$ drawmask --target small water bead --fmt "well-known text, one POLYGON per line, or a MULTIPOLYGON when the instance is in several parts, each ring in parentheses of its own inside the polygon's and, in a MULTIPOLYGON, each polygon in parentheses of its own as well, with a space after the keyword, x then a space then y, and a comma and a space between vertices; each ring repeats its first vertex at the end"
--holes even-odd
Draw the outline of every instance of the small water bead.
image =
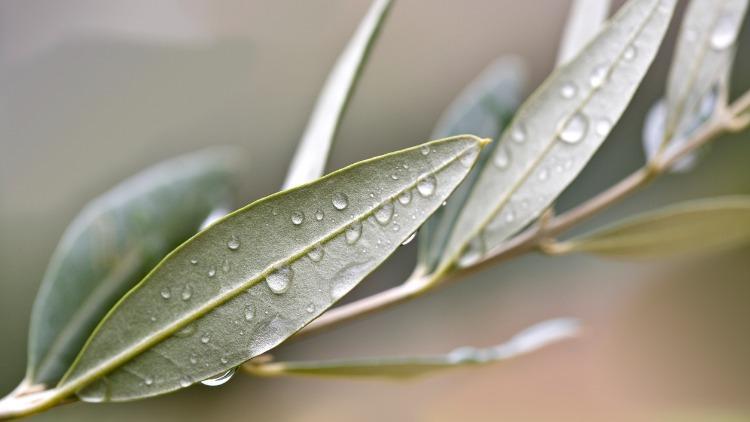
POLYGON ((526 130, 524 126, 520 124, 513 128, 513 129, 511 133, 511 138, 514 142, 518 143, 522 143, 525 141, 526 137, 526 130))
POLYGON ((171 296, 171 292, 169 288, 165 288, 161 290, 160 294, 163 299, 169 299, 171 296))
POLYGON ((400 225, 399 225, 395 223, 394 223, 392 227, 392 229, 394 232, 398 232, 400 229, 400 225))
POLYGON ((324 217, 324 213, 322 209, 317 209, 315 212, 314 216, 317 221, 322 221, 324 217))
POLYGON ((234 251, 240 248, 240 242, 238 238, 234 236, 232 236, 230 240, 227 242, 227 246, 230 250, 234 251))
POLYGON ((541 181, 545 181, 548 179, 549 175, 549 174, 548 170, 543 168, 543 169, 540 170, 538 174, 538 179, 541 181))
POLYGON ((434 194, 436 187, 437 182, 435 176, 431 174, 421 176, 418 180, 416 186, 419 194, 424 197, 429 197, 434 194))
POLYGON ((225 274, 226 273, 230 271, 230 263, 228 259, 224 259, 223 263, 222 264, 222 270, 225 274))
POLYGON ((402 245, 406 245, 410 243, 416 236, 417 232, 415 231, 416 232, 412 232, 402 243, 402 245))
POLYGON ((344 210, 348 205, 348 198, 346 194, 342 193, 334 193, 332 199, 332 203, 334 207, 338 210, 344 210))
POLYGON ((192 260, 191 258, 189 262, 193 265, 196 265, 198 262, 198 260, 194 258, 192 260))
POLYGON ((311 303, 306 307, 306 311, 311 314, 315 312, 315 305, 312 303, 311 303))
POLYGON ((425 156, 429 154, 430 153, 430 149, 429 146, 425 146, 427 145, 423 146, 420 149, 421 154, 425 156))
POLYGON ((192 296, 192 288, 190 285, 186 285, 183 289, 181 295, 182 300, 186 301, 189 300, 192 296))
POLYGON ((182 377, 179 382, 181 387, 185 388, 190 386, 192 383, 192 381, 186 377, 182 377))
POLYGON ((612 125, 610 121, 606 119, 601 119, 596 123, 595 128, 595 132, 600 136, 606 136, 610 131, 612 127, 612 125))
POLYGON ((235 374, 236 368, 233 368, 215 377, 211 378, 201 381, 202 385, 213 387, 222 385, 229 381, 233 376, 235 374))
POLYGON ((197 363, 197 356, 193 354, 194 355, 190 355, 189 360, 190 363, 194 365, 195 364, 197 363))
POLYGON ((460 159, 461 164, 467 167, 469 167, 473 165, 479 153, 479 147, 472 147, 461 155, 460 159))
POLYGON ((561 122, 560 126, 559 139, 570 144, 574 144, 581 141, 584 137, 588 129, 588 120, 580 113, 576 113, 568 119, 561 122))
POLYGON ((323 248, 319 245, 317 245, 307 253, 307 255, 311 260, 315 262, 319 262, 323 257, 324 256, 324 252, 323 248))
POLYGON ((149 377, 146 377, 144 380, 144 384, 147 386, 151 386, 153 383, 153 379, 149 377))
POLYGON ((274 271, 267 276, 265 280, 267 285, 272 292, 276 294, 282 294, 288 290, 290 286, 293 275, 293 273, 290 267, 283 267, 274 271))
POLYGON ((566 83, 561 86, 560 92, 561 96, 566 99, 571 99, 576 96, 577 90, 576 86, 572 83, 566 83))
POLYGON ((216 269, 212 267, 208 270, 207 274, 209 278, 213 278, 216 274, 216 269))
POLYGON ((510 210, 509 210, 505 213, 505 217, 504 218, 507 223, 510 223, 514 221, 515 219, 515 215, 514 211, 510 210))
POLYGON ((412 196, 412 194, 410 190, 405 190, 398 195, 398 202, 403 205, 407 205, 411 202, 412 196))
POLYGON ((247 305, 244 310, 244 318, 246 321, 250 321, 254 318, 255 312, 254 307, 251 305, 247 305))
POLYGON ((375 210, 374 214, 376 221, 382 225, 387 224, 393 216, 394 212, 394 207, 393 203, 389 202, 384 204, 380 207, 375 210))
POLYGON ((606 65, 600 65, 594 68, 589 79, 589 83, 593 88, 597 88, 603 85, 606 80, 609 69, 606 65))
POLYGON ((630 61, 634 60, 637 54, 637 50, 636 50, 635 46, 629 45, 626 49, 623 54, 623 58, 627 61, 630 61))
POLYGON ((496 167, 501 170, 504 170, 508 168, 511 160, 509 151, 501 145, 498 149, 493 158, 493 162, 496 167))
POLYGON ((222 364, 226 364, 228 363, 228 359, 226 357, 222 357, 221 356, 220 361, 222 364))
POLYGON ((356 221, 347 227, 345 234, 345 239, 348 244, 353 244, 357 242, 361 235, 362 231, 362 226, 361 222, 356 221))
POLYGON ((200 339, 201 343, 206 344, 208 344, 210 340, 210 338, 209 336, 204 334, 200 339))
POLYGON ((149 318, 151 322, 156 322, 157 320, 158 319, 154 316, 152 316, 149 318))
POLYGON ((399 180, 399 179, 398 175, 394 174, 393 174, 390 176, 392 180, 399 180))
POLYGON ((407 163, 403 163, 405 164, 402 164, 403 169, 409 169, 409 165, 407 163))
POLYGON ((299 211, 296 211, 292 213, 291 218, 291 222, 295 225, 301 225, 304 221, 305 217, 303 212, 299 211))

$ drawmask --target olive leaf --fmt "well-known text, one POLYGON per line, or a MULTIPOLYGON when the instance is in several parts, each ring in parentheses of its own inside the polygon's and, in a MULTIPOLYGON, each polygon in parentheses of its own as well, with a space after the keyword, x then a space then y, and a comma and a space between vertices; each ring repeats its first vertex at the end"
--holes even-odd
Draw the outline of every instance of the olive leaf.
POLYGON ((448 196, 470 170, 484 141, 470 135, 436 141, 354 164, 311 183, 263 198, 226 216, 175 249, 111 310, 89 339, 74 364, 57 387, 58 393, 75 392, 86 401, 124 401, 165 393, 220 374, 279 344, 327 309, 393 253, 448 196))
POLYGON ((558 53, 557 64, 560 65, 567 63, 577 55, 595 36, 599 31, 608 14, 610 6, 610 0, 574 0, 570 8, 569 14, 563 34, 558 53))
MULTIPOLYGON (((651 159, 663 149, 672 149, 680 147, 694 132, 726 106, 727 102, 729 80, 734 59, 736 42, 747 8, 748 0, 692 0, 689 5, 682 24, 668 79, 665 103, 666 107, 660 127, 661 131, 653 136, 643 138, 647 158, 651 159)), ((689 162, 695 162, 695 155, 678 163, 672 170, 687 171, 692 167, 689 162)))
POLYGON ((390 8, 392 0, 374 0, 366 15, 360 23, 355 33, 333 67, 320 93, 311 116, 287 173, 283 188, 286 189, 306 183, 318 178, 323 174, 331 146, 348 103, 364 66, 390 8))
POLYGON ((573 181, 605 139, 631 99, 654 57, 663 37, 675 6, 675 0, 629 0, 592 42, 569 63, 558 68, 521 108, 490 157, 492 164, 484 167, 454 227, 442 260, 442 266, 469 265, 477 261, 487 250, 495 247, 532 221, 573 181))
POLYGON ((250 374, 261 376, 278 376, 289 375, 327 377, 366 378, 390 378, 401 379, 412 378, 443 370, 497 363, 532 352, 548 345, 577 335, 580 329, 578 320, 569 318, 559 318, 539 323, 515 335, 508 341, 502 344, 486 348, 462 347, 444 355, 406 357, 364 358, 345 360, 287 362, 256 363, 251 361, 242 366, 250 374))
POLYGON ((33 307, 30 326, 26 382, 33 384, 53 384, 59 380, 106 311, 129 289, 133 286, 169 251, 191 236, 215 206, 229 202, 231 192, 229 179, 233 152, 219 149, 202 151, 165 161, 130 178, 88 204, 66 230, 52 257, 33 307))
POLYGON ((706 252, 734 247, 750 243, 750 196, 733 196, 689 201, 632 217, 616 223, 610 226, 568 241, 553 245, 552 251, 561 253, 578 252, 589 252, 605 256, 634 258, 663 256, 667 255, 706 252))
MULTIPOLYGON (((526 66, 520 58, 513 56, 505 56, 495 60, 473 81, 460 94, 449 106, 439 120, 433 132, 432 138, 436 139, 466 133, 470 133, 496 140, 519 105, 525 84, 526 66)), ((494 144, 483 149, 476 165, 447 201, 446 205, 435 212, 419 230, 418 241, 418 266, 428 272, 434 269, 444 249, 454 223, 476 180, 481 169, 485 165, 494 144)))

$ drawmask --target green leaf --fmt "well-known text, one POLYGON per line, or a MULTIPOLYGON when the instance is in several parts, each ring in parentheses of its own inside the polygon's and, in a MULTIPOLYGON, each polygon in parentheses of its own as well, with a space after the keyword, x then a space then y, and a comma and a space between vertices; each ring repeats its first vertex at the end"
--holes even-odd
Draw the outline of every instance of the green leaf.
MULTIPOLYGON (((526 67, 522 60, 512 55, 496 59, 473 81, 469 84, 444 112, 437 124, 432 136, 435 139, 467 133, 471 133, 494 140, 498 138, 502 130, 507 124, 520 103, 525 81, 526 67)), ((420 229, 418 239, 418 265, 428 272, 434 269, 444 249, 454 223, 476 180, 492 151, 493 144, 481 151, 477 164, 448 200, 446 205, 435 212, 420 229)))
POLYGON ((330 149, 349 100, 391 5, 391 0, 375 0, 331 71, 320 94, 287 174, 283 189, 288 189, 319 178, 323 174, 330 149))
POLYGON ((114 303, 172 249, 191 236, 214 207, 226 205, 231 193, 229 182, 231 152, 224 150, 208 150, 180 157, 161 163, 134 176, 88 204, 68 227, 54 253, 35 301, 31 318, 28 355, 27 381, 33 384, 53 384, 59 380, 99 321, 114 303))
POLYGON ((626 3, 602 31, 574 60, 558 68, 521 108, 503 135, 490 160, 493 164, 484 167, 456 223, 442 259, 442 266, 469 265, 477 261, 486 251, 499 245, 537 217, 576 177, 602 143, 627 106, 654 57, 669 23, 676 0, 632 0, 626 3))
POLYGON ((561 65, 570 61, 597 35, 608 15, 610 4, 610 0, 574 0, 571 6, 569 14, 558 53, 557 64, 561 65))
POLYGON ((273 348, 331 306, 385 260, 443 202, 473 166, 483 141, 469 135, 432 142, 355 164, 308 184, 266 197, 224 217, 174 250, 113 308, 96 329, 72 367, 58 387, 60 393, 77 391, 80 398, 90 401, 124 401, 166 393, 220 374, 263 352, 273 348))
POLYGON ((707 252, 739 246, 750 242, 750 196, 735 196, 691 201, 667 207, 627 219, 605 228, 569 241, 554 245, 552 251, 560 253, 579 252, 589 252, 605 256, 630 258, 653 257, 677 254, 707 252))
POLYGON ((403 379, 416 377, 442 370, 497 363, 532 352, 549 344, 575 336, 579 331, 579 323, 576 319, 560 318, 539 323, 517 334, 505 343, 487 348, 461 347, 445 355, 407 357, 365 358, 346 360, 259 363, 247 362, 242 368, 254 375, 269 376, 296 375, 324 377, 367 378, 388 378, 403 379))

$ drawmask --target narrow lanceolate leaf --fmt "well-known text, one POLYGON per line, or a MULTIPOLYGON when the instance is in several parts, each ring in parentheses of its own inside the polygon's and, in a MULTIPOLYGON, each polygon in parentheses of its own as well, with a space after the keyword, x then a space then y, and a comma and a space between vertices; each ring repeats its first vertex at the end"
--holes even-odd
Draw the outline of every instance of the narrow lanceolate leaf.
MULTIPOLYGON (((489 66, 470 84, 462 92, 443 114, 433 132, 432 138, 437 139, 467 133, 474 134, 494 140, 498 138, 502 130, 507 124, 520 103, 525 81, 526 67, 519 58, 510 56, 497 59, 489 66)), ((481 151, 477 164, 448 200, 446 205, 435 212, 420 229, 418 239, 418 265, 428 272, 434 269, 441 255, 457 217, 492 149, 493 144, 481 151)))
POLYGON ((705 122, 726 106, 729 79, 734 58, 737 36, 740 30, 748 4, 748 0, 692 0, 689 4, 681 29, 667 84, 666 102, 667 108, 665 128, 661 141, 662 148, 667 144, 671 147, 678 146, 682 143, 705 122))
POLYGON ((606 256, 621 257, 650 257, 686 253, 708 252, 737 246, 750 243, 750 197, 743 196, 690 201, 647 213, 616 223, 609 227, 554 246, 554 251, 562 253, 573 252, 588 252, 606 256))
POLYGON ((175 249, 110 311, 91 336, 73 366, 58 387, 63 393, 76 391, 85 401, 130 400, 172 391, 219 374, 274 347, 322 313, 386 259, 445 200, 474 164, 482 141, 469 135, 432 142, 353 165, 308 184, 266 197, 226 216, 175 249))
POLYGON ((493 152, 490 165, 484 167, 456 223, 442 261, 444 266, 452 266, 458 259, 461 265, 468 265, 476 261, 488 250, 497 246, 537 217, 575 178, 605 139, 629 102, 655 55, 669 23, 676 0, 629 0, 602 31, 574 60, 558 68, 521 108, 493 152))
POLYGON ((375 0, 331 71, 320 94, 287 174, 283 187, 287 189, 315 180, 323 174, 331 146, 346 108, 368 56, 391 5, 392 0, 375 0))
POLYGON ((601 28, 608 15, 610 4, 610 0, 574 0, 571 6, 560 46, 558 53, 557 64, 561 65, 570 61, 594 38, 601 28))
POLYGON ((343 360, 300 362, 256 363, 251 361, 243 365, 243 369, 253 375, 266 376, 300 375, 305 376, 360 378, 391 378, 400 379, 411 378, 443 370, 497 363, 529 353, 545 346, 578 335, 579 323, 574 319, 562 318, 539 323, 517 334, 505 343, 487 348, 461 347, 445 355, 406 357, 366 358, 343 360))
POLYGON ((97 323, 114 303, 172 249, 191 236, 214 207, 228 202, 231 191, 229 184, 231 153, 225 150, 207 150, 166 161, 134 176, 88 204, 67 229, 55 251, 43 280, 32 311, 29 340, 27 381, 33 384, 55 384, 69 366, 97 323))

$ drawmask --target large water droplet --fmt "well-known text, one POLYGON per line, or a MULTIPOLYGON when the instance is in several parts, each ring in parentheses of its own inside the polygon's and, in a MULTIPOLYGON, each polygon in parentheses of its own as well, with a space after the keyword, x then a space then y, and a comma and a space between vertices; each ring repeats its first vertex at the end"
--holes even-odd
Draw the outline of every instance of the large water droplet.
POLYGON ((574 144, 581 141, 584 137, 588 128, 588 121, 581 113, 576 113, 568 119, 561 122, 559 137, 561 140, 567 143, 574 144))
POLYGON ((402 245, 406 245, 410 243, 416 236, 417 232, 415 231, 416 232, 412 232, 402 243, 402 245))
POLYGON ((171 292, 169 288, 165 288, 161 290, 160 294, 163 299, 169 299, 171 296, 171 292))
POLYGON ((425 145, 426 146, 422 146, 420 149, 421 154, 426 156, 427 155, 430 153, 430 149, 429 146, 425 145))
POLYGON ((348 207, 348 196, 343 193, 334 193, 332 199, 332 203, 334 207, 338 210, 342 210, 348 207))
POLYGON ((561 86, 560 92, 561 96, 566 99, 571 99, 576 95, 577 91, 577 90, 576 86, 572 83, 566 83, 561 86))
POLYGON ((428 197, 434 194, 436 187, 437 182, 435 176, 431 174, 427 174, 422 176, 418 179, 416 187, 420 195, 424 197, 428 197))
POLYGON ((494 155, 493 160, 494 165, 499 169, 503 170, 507 169, 510 164, 511 158, 508 149, 500 145, 494 155))
POLYGON ((305 218, 304 214, 300 211, 296 211, 291 214, 291 220, 294 225, 299 225, 303 223, 305 218))
POLYGON ((526 137, 526 131, 525 127, 521 124, 517 124, 512 130, 511 134, 511 138, 514 142, 518 143, 522 143, 525 141, 526 137))
POLYGON ((319 262, 322 258, 324 254, 324 250, 323 249, 320 245, 315 245, 307 254, 307 255, 311 260, 315 262, 319 262))
POLYGON ((412 196, 411 191, 409 190, 405 190, 398 195, 398 199, 399 203, 403 205, 407 205, 411 202, 412 196))
POLYGON ((254 318, 255 312, 254 308, 252 305, 248 305, 245 307, 244 314, 244 318, 246 321, 250 321, 254 318))
POLYGON ((394 206, 392 202, 387 202, 380 207, 375 210, 374 215, 376 220, 382 225, 387 224, 391 219, 394 213, 394 206))
POLYGON ((277 294, 281 294, 287 291, 290 286, 293 273, 290 267, 283 267, 274 271, 267 276, 265 280, 269 288, 273 293, 277 294))
POLYGON ((230 240, 227 243, 227 247, 231 250, 235 251, 236 250, 240 247, 240 242, 238 238, 234 236, 232 236, 230 240))
POLYGON ((211 378, 201 381, 202 385, 213 387, 222 385, 229 381, 233 376, 235 374, 236 368, 233 368, 215 377, 211 378))
POLYGON ((345 235, 345 239, 348 244, 353 244, 360 238, 362 231, 362 226, 361 222, 355 221, 346 228, 345 235))
POLYGON ((472 147, 464 153, 461 156, 459 160, 464 166, 469 167, 473 165, 479 153, 479 147, 472 147))
POLYGON ((322 221, 324 217, 324 213, 322 209, 317 209, 315 212, 315 219, 318 221, 322 221))
POLYGON ((710 44, 713 49, 718 50, 723 50, 731 46, 735 42, 738 30, 735 26, 735 18, 731 16, 722 16, 717 22, 710 36, 710 44))
POLYGON ((189 285, 185 285, 181 293, 181 296, 182 300, 186 301, 190 299, 192 296, 192 287, 189 285))
POLYGON ((481 238, 477 236, 469 242, 458 261, 459 266, 464 267, 470 266, 479 261, 484 253, 484 247, 481 238))
POLYGON ((595 67, 592 72, 589 79, 589 83, 593 88, 597 88, 603 85, 606 80, 608 74, 609 68, 605 65, 600 65, 595 67))

